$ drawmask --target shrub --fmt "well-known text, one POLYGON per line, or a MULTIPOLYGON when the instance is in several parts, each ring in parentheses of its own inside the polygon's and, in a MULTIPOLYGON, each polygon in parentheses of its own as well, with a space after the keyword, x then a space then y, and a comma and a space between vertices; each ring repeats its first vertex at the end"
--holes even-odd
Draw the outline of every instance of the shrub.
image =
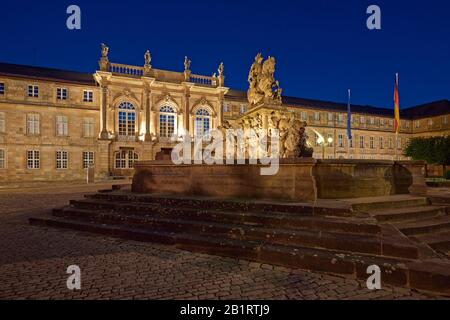
POLYGON ((447 170, 444 174, 444 178, 448 180, 450 180, 450 170, 447 170))

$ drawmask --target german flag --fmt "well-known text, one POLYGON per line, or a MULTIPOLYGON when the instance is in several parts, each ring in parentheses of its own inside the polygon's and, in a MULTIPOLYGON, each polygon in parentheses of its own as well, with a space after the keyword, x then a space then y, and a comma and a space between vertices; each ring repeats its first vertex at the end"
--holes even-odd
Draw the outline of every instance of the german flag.
POLYGON ((397 135, 399 133, 400 129, 400 117, 399 98, 399 75, 400 74, 396 73, 395 81, 394 96, 394 131, 397 135))

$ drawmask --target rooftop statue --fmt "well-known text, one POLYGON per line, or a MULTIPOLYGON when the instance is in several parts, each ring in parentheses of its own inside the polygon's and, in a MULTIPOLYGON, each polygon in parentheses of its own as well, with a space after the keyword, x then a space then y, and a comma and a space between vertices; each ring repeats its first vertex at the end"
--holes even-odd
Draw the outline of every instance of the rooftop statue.
POLYGON ((145 61, 144 65, 147 66, 151 67, 151 62, 152 58, 150 53, 149 50, 147 50, 144 55, 144 61, 145 61))
POLYGON ((250 105, 256 105, 264 102, 281 104, 281 89, 279 86, 279 82, 275 80, 274 75, 276 62, 274 57, 268 57, 265 62, 260 52, 258 54, 250 69, 248 78, 249 86, 247 94, 250 105))
POLYGON ((106 58, 107 59, 108 57, 109 47, 107 46, 103 43, 101 45, 101 54, 102 58, 106 58))

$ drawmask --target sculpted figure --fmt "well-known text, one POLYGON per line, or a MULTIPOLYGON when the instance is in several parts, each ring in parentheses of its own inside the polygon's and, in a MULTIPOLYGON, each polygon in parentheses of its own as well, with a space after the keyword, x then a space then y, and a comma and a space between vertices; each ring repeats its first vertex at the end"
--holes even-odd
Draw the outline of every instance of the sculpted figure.
POLYGON ((260 53, 258 53, 250 69, 248 78, 249 88, 247 93, 250 104, 255 105, 264 101, 281 103, 281 88, 279 88, 279 82, 274 80, 275 66, 275 58, 270 56, 263 62, 264 59, 260 53))
POLYGON ((110 47, 106 46, 103 42, 101 45, 102 50, 101 48, 101 54, 102 58, 108 58, 109 48, 110 47))
POLYGON ((223 62, 221 62, 218 68, 218 73, 219 77, 223 76, 224 72, 224 66, 223 62))
POLYGON ((151 55, 149 51, 150 50, 147 50, 144 55, 144 59, 145 63, 143 64, 146 66, 150 66, 151 62, 151 55))
POLYGON ((187 58, 189 57, 185 56, 184 65, 185 71, 187 71, 190 69, 191 61, 187 58))

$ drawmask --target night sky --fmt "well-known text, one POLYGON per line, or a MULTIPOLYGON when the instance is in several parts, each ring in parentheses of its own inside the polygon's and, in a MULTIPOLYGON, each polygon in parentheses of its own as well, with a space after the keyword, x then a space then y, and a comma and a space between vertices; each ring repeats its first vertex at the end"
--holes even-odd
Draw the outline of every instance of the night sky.
POLYGON ((284 95, 345 102, 348 87, 353 89, 353 103, 393 108, 394 73, 400 72, 400 101, 402 108, 436 100, 450 98, 450 0, 409 1, 333 1, 329 0, 299 1, 237 1, 233 0, 221 1, 188 0, 182 1, 84 1, 2 1, 0 13, 1 40, 0 45, 0 62, 34 65, 94 73, 100 53, 100 43, 105 42, 110 48, 110 62, 143 65, 143 53, 148 48, 152 54, 154 68, 182 71, 184 55, 188 55, 192 62, 191 69, 194 73, 211 75, 222 60, 225 65, 226 85, 235 89, 247 90, 247 74, 255 55, 260 51, 266 56, 271 55, 277 58, 276 77, 280 82, 284 95), (366 28, 366 8, 372 4, 380 5, 382 15, 382 30, 371 31, 366 28), (66 7, 71 4, 79 5, 82 13, 81 30, 72 32, 66 28, 66 7))

